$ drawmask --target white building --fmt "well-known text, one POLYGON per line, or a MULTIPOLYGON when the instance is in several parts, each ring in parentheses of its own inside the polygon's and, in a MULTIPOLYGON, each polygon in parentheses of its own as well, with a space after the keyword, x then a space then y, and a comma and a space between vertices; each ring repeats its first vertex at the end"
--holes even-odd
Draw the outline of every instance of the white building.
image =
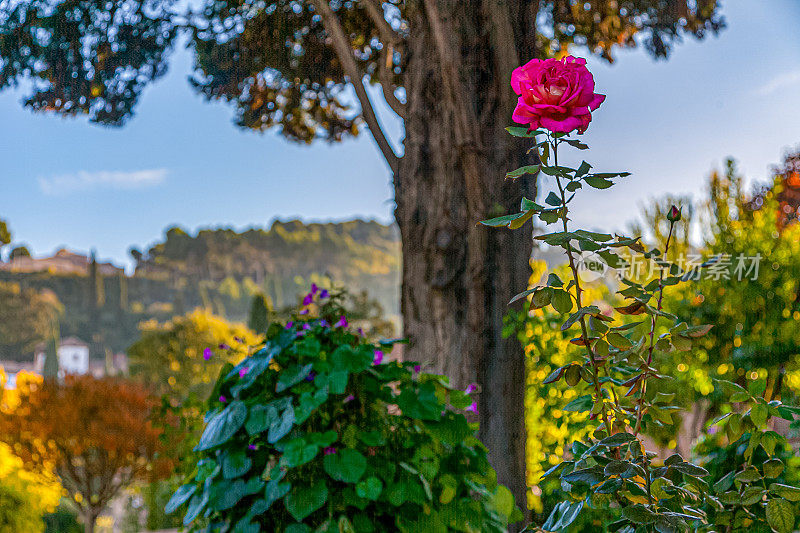
MULTIPOLYGON (((74 337, 68 337, 60 341, 57 351, 59 366, 59 374, 72 374, 83 375, 89 373, 89 345, 81 340, 74 337)), ((34 357, 34 371, 38 373, 43 373, 45 361, 45 347, 41 345, 37 347, 34 357)))

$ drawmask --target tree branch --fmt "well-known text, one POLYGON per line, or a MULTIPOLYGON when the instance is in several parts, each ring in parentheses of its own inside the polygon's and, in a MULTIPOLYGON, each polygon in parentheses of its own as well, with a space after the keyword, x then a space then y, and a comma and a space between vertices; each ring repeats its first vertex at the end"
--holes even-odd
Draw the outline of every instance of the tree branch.
POLYGON ((379 79, 385 101, 394 112, 403 119, 406 115, 406 104, 400 101, 394 93, 395 88, 391 78, 392 73, 390 69, 393 64, 393 45, 385 43, 380 62, 379 71, 379 79))
POLYGON ((386 45, 396 45, 401 42, 402 38, 391 26, 386 20, 382 6, 382 3, 377 0, 363 0, 359 3, 363 5, 369 16, 378 29, 382 42, 386 45))
POLYGON ((393 173, 397 174, 399 159, 387 139, 380 125, 371 102, 364 86, 363 79, 355 59, 351 45, 337 17, 326 0, 312 0, 315 7, 320 16, 326 31, 331 38, 334 49, 341 64, 345 74, 350 80, 354 88, 361 107, 363 117, 375 141, 385 158, 393 173))

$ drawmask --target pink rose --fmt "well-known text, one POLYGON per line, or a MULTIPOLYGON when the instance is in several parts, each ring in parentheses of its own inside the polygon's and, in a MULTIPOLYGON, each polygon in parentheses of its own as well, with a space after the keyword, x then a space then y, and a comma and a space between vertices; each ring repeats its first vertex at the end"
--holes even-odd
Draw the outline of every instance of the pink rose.
POLYGON ((514 70, 511 79, 512 88, 519 97, 517 106, 512 116, 515 122, 528 125, 531 130, 542 127, 551 131, 567 133, 577 129, 579 133, 584 133, 591 121, 591 111, 596 110, 606 97, 594 92, 595 85, 593 77, 586 67, 585 59, 567 56, 561 59, 532 60, 514 70))

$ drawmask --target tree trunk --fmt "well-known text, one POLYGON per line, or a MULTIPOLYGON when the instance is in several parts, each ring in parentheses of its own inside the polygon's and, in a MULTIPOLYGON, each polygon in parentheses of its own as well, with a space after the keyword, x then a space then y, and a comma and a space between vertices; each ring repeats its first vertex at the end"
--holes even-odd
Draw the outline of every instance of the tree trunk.
POLYGON ((87 509, 84 513, 83 519, 84 521, 84 529, 85 533, 94 533, 96 520, 98 513, 91 509, 87 509))
POLYGON ((520 61, 533 57, 535 2, 454 0, 436 2, 448 47, 455 64, 452 72, 457 78, 453 93, 443 82, 442 56, 436 57, 435 21, 422 7, 410 12, 410 26, 414 30, 406 73, 407 107, 405 149, 395 181, 396 217, 402 235, 403 251, 402 311, 406 335, 412 340, 406 357, 429 363, 433 371, 445 374, 460 388, 476 381, 480 387, 478 401, 481 440, 488 446, 490 460, 501 482, 511 489, 521 509, 526 510, 524 402, 525 381, 523 351, 516 338, 502 339, 502 320, 511 297, 526 288, 530 274, 531 232, 521 229, 513 232, 477 225, 479 220, 519 210, 520 196, 535 197, 535 180, 530 176, 514 182, 504 180, 505 173, 525 163, 525 143, 506 134, 515 101, 509 82, 511 71, 520 61), (456 130, 466 122, 465 132, 456 130))

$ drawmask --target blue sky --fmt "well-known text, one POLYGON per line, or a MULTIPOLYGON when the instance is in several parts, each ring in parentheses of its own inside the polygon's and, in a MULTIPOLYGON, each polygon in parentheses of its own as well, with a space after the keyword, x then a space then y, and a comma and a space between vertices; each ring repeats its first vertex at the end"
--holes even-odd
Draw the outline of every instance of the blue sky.
MULTIPOLYGON (((390 173, 368 135, 333 146, 321 143, 308 146, 289 143, 275 133, 259 134, 239 130, 232 124, 233 112, 226 104, 205 102, 185 82, 191 67, 190 55, 183 48, 174 53, 169 73, 145 91, 134 118, 120 130, 89 125, 84 118, 68 119, 30 112, 19 105, 25 90, 0 92, 0 217, 8 221, 17 241, 28 244, 36 256, 50 253, 61 245, 84 251, 94 248, 100 257, 126 263, 128 246, 144 247, 160 237, 166 227, 177 224, 190 229, 212 226, 264 226, 274 219, 330 220, 363 217, 391 221, 393 206, 390 173)), ((729 27, 718 36, 678 45, 668 62, 654 61, 641 50, 618 52, 615 65, 589 59, 599 91, 609 95, 584 138, 592 149, 581 154, 599 170, 628 170, 634 174, 612 190, 576 200, 576 222, 587 227, 622 228, 646 198, 670 192, 701 194, 708 173, 730 155, 739 161, 741 170, 751 179, 764 179, 785 150, 800 143, 800 32, 800 3, 790 0, 753 3, 747 0, 725 0, 723 8, 729 27)), ((384 108, 380 114, 394 142, 402 142, 402 125, 384 108)))

